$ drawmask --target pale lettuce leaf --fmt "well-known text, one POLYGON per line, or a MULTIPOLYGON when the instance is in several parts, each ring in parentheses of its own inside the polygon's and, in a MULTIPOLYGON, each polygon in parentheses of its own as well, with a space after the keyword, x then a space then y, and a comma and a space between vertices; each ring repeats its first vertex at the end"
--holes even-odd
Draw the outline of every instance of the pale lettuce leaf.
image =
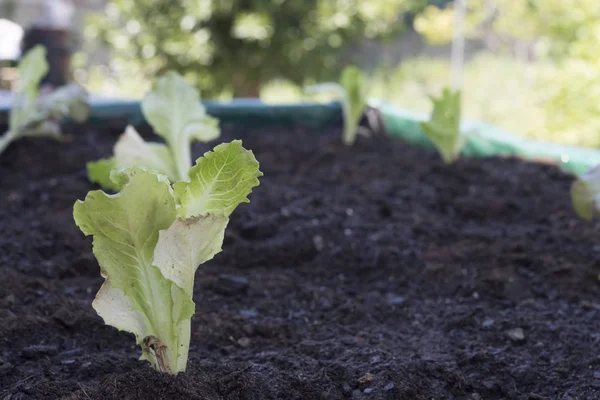
POLYGON ((161 271, 165 277, 175 283, 191 296, 193 291, 194 274, 199 265, 213 258, 215 254, 219 253, 224 239, 224 232, 229 220, 226 216, 209 214, 205 216, 192 217, 187 219, 178 218, 168 229, 160 231, 159 238, 154 254, 154 263, 161 271))
POLYGON ((133 333, 136 337, 138 344, 142 344, 142 340, 137 338, 144 338, 149 331, 147 319, 141 311, 136 309, 132 300, 120 289, 112 286, 111 281, 108 277, 103 275, 105 279, 94 300, 92 306, 103 319, 105 323, 123 331, 127 331, 133 333))
POLYGON ((189 170, 189 182, 182 181, 174 183, 174 195, 179 205, 178 212, 181 217, 186 218, 193 216, 205 215, 209 213, 229 216, 238 205, 243 202, 249 202, 247 196, 259 182, 258 178, 263 175, 259 170, 259 164, 252 151, 244 149, 240 140, 236 140, 229 143, 220 144, 197 160, 196 165, 189 170))
POLYGON ((117 191, 122 187, 122 182, 119 182, 120 178, 120 172, 128 168, 138 167, 167 176, 171 180, 177 180, 176 168, 170 150, 165 144, 148 142, 145 142, 133 126, 128 126, 115 145, 113 149, 114 157, 90 162, 87 163, 88 178, 92 183, 96 183, 106 190, 117 191), (116 171, 116 175, 111 176, 111 171, 116 171))
POLYGON ((139 166, 166 176, 172 181, 176 181, 178 178, 176 167, 171 153, 169 149, 165 144, 146 142, 138 133, 133 126, 129 125, 114 146, 114 157, 116 164, 125 168, 129 168, 139 166))
POLYGON ((145 117, 156 133, 164 138, 171 149, 179 180, 185 180, 189 169, 192 164, 190 142, 196 140, 206 142, 217 138, 220 134, 216 119, 208 116, 200 101, 199 91, 193 87, 180 75, 174 72, 169 72, 157 80, 152 90, 144 97, 141 106, 145 117))

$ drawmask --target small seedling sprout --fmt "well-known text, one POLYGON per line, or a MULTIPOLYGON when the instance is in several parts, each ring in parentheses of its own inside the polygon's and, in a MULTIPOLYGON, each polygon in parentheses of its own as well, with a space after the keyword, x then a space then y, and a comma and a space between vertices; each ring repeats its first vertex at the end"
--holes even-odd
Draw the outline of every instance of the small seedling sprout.
POLYGON ((459 157, 467 138, 466 134, 462 133, 460 128, 461 118, 461 92, 452 90, 445 88, 439 98, 432 97, 433 107, 432 113, 429 121, 421 123, 422 130, 438 151, 446 164, 450 164, 456 161, 459 157))
POLYGON ((341 102, 344 122, 343 141, 346 145, 353 145, 360 130, 359 123, 367 105, 366 96, 366 87, 363 75, 360 69, 355 66, 348 66, 342 72, 339 83, 332 82, 306 86, 304 90, 308 95, 332 94, 338 98, 341 102))

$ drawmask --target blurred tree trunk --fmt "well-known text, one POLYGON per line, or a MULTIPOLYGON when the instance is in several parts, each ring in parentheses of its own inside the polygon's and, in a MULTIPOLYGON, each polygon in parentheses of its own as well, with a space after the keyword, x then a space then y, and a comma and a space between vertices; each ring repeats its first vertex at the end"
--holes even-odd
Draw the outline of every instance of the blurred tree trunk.
POLYGON ((16 10, 16 0, 5 0, 2 4, 0 10, 0 16, 12 21, 14 18, 16 10))
POLYGON ((259 98, 262 85, 262 83, 259 79, 251 78, 248 75, 239 73, 234 75, 232 83, 233 91, 233 96, 237 98, 259 98))
POLYGON ((73 79, 71 66, 72 54, 71 32, 67 30, 33 27, 25 31, 22 41, 22 45, 23 55, 37 45, 43 45, 47 50, 47 59, 49 66, 49 70, 46 76, 43 78, 42 83, 57 87, 62 86, 68 83, 73 79))

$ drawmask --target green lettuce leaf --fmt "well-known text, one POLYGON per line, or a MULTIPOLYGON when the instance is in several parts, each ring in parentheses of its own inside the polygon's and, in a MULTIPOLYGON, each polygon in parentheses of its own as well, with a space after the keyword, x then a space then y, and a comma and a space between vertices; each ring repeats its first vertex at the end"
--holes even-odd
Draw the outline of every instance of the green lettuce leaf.
POLYGON ((220 135, 216 119, 209 117, 206 113, 205 108, 201 105, 199 92, 194 88, 180 75, 174 72, 168 72, 156 82, 153 88, 144 98, 141 105, 145 117, 156 133, 164 138, 171 149, 179 180, 185 180, 192 162, 190 144, 193 139, 205 142, 215 139, 220 135))
POLYGON ((236 140, 229 143, 220 144, 197 160, 196 165, 189 170, 189 182, 183 181, 174 183, 174 195, 180 205, 178 211, 179 215, 185 218, 193 216, 205 215, 209 213, 218 214, 229 216, 240 203, 249 201, 247 197, 253 187, 259 184, 258 178, 263 175, 259 170, 259 164, 252 151, 244 149, 240 140, 236 140))
POLYGON ((176 218, 176 207, 169 183, 166 179, 141 169, 132 169, 129 174, 129 181, 118 195, 107 195, 101 191, 89 192, 84 201, 78 201, 73 209, 76 223, 86 235, 93 235, 93 250, 106 280, 93 305, 100 316, 108 323, 134 334, 143 351, 142 358, 148 360, 157 369, 163 372, 175 373, 185 369, 185 365, 180 365, 180 350, 185 349, 186 357, 189 344, 189 325, 190 319, 194 311, 193 299, 170 280, 164 278, 159 269, 152 262, 160 230, 169 228, 176 218))
POLYGON ((449 164, 457 160, 460 155, 460 152, 466 141, 467 136, 461 132, 460 128, 461 116, 461 95, 460 91, 452 91, 445 88, 440 98, 432 98, 433 108, 430 120, 431 121, 420 123, 424 133, 437 149, 445 163, 449 164))
POLYGON ((106 158, 95 161, 89 162, 86 164, 88 179, 92 182, 108 190, 115 191, 119 191, 122 186, 114 182, 111 178, 111 171, 119 167, 114 158, 106 158))
POLYGON ((195 273, 199 265, 214 257, 221 250, 229 215, 240 202, 248 201, 247 197, 262 175, 252 152, 244 149, 239 141, 221 145, 197 160, 197 164, 190 171, 191 182, 178 182, 174 190, 164 175, 138 167, 125 170, 114 168, 113 160, 106 160, 105 165, 97 165, 104 175, 110 170, 110 181, 123 187, 117 195, 108 195, 101 191, 93 191, 74 205, 74 219, 84 234, 93 236, 93 251, 100 265, 105 281, 92 305, 106 323, 119 329, 133 333, 142 349, 142 359, 147 360, 159 371, 174 374, 186 370, 191 330, 190 320, 194 312, 193 293, 195 273))

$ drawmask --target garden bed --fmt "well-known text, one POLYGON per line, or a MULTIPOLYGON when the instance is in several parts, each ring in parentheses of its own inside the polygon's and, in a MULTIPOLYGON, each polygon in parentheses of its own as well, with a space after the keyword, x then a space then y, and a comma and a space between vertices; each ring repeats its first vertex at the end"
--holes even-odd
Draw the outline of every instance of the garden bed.
MULTIPOLYGON (((569 195, 570 178, 555 167, 508 159, 463 160, 452 166, 443 166, 437 154, 382 137, 360 138, 353 148, 342 146, 340 128, 315 131, 298 128, 250 130, 224 128, 223 141, 242 137, 245 147, 253 150, 265 175, 250 200, 233 214, 222 252, 197 271, 189 370, 175 378, 159 374, 137 359, 141 353, 132 336, 105 325, 90 305, 102 281, 89 241, 72 222, 72 204, 94 188, 86 179, 85 162, 108 155, 123 126, 117 128, 71 127, 71 140, 64 143, 43 139, 25 139, 13 144, 0 160, 0 399, 351 399, 486 399, 600 399, 600 232, 599 225, 581 222, 571 210, 569 195)), ((193 146, 197 156, 212 147, 213 143, 193 146)))

